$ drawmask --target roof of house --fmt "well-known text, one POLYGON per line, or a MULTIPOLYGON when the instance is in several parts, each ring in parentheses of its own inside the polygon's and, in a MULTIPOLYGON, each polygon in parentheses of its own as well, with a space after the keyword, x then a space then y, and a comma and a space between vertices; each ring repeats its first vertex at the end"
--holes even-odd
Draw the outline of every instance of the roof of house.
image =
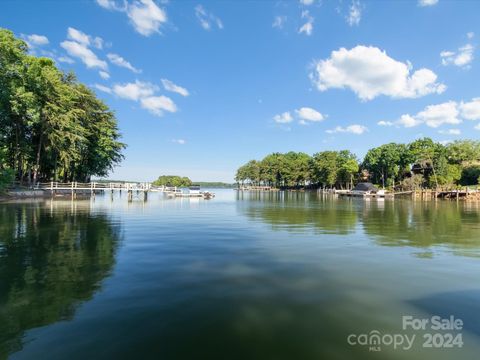
POLYGON ((376 188, 372 183, 366 182, 362 182, 364 183, 359 183, 355 186, 353 190, 356 191, 363 191, 378 192, 378 188, 376 188))

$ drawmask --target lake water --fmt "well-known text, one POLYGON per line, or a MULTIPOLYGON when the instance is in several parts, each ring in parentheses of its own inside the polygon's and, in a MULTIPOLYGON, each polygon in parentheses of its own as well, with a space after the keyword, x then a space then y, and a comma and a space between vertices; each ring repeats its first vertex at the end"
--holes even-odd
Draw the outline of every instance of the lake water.
POLYGON ((145 203, 135 197, 130 204, 125 194, 121 197, 97 196, 95 200, 62 200, 0 204, 0 359, 276 359, 475 359, 480 351, 480 205, 451 202, 369 201, 323 197, 314 193, 238 193, 232 190, 216 190, 217 196, 214 200, 167 199, 158 193, 151 194, 145 203), (451 317, 463 321, 461 330, 431 330, 431 316, 451 317), (426 330, 402 329, 404 316, 429 320, 426 330), (409 351, 388 342, 395 335, 416 337, 409 351), (380 346, 361 345, 361 334, 371 334, 381 335, 380 346), (438 334, 434 348, 423 347, 427 334, 438 334), (462 335, 451 348, 448 336, 462 335))

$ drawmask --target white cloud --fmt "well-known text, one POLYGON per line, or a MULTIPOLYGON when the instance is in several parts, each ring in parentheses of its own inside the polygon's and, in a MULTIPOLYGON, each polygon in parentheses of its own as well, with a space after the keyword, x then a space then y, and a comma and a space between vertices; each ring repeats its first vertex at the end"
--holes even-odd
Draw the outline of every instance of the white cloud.
POLYGON ((348 15, 346 18, 347 22, 350 26, 359 25, 361 19, 362 13, 362 7, 359 1, 360 0, 352 0, 352 2, 350 6, 348 15))
POLYGON ((330 134, 337 133, 350 133, 358 135, 360 135, 368 131, 368 128, 364 126, 356 124, 352 124, 354 125, 349 125, 345 127, 338 126, 333 129, 325 131, 330 134))
POLYGON ((173 113, 177 111, 177 108, 174 102, 170 98, 163 96, 154 96, 150 97, 147 97, 140 100, 142 108, 149 110, 153 114, 158 116, 162 116, 164 111, 172 112, 173 113))
POLYGON ((87 45, 74 41, 63 41, 60 46, 65 49, 70 56, 78 58, 89 68, 99 68, 103 70, 107 70, 108 66, 106 62, 99 59, 95 53, 89 49, 87 45))
POLYGON ((195 8, 195 14, 199 22, 203 29, 207 30, 211 30, 212 29, 212 25, 217 26, 218 29, 223 29, 223 24, 221 20, 212 13, 211 12, 207 12, 203 6, 198 4, 195 8))
POLYGON ((97 4, 106 9, 123 12, 126 14, 135 30, 143 36, 149 36, 155 33, 160 33, 161 26, 167 22, 167 15, 164 9, 160 8, 153 0, 134 0, 131 2, 123 1, 122 5, 119 5, 115 0, 97 0, 97 4))
POLYGON ((165 96, 156 96, 155 93, 159 88, 153 84, 136 80, 135 83, 117 84, 114 85, 111 91, 116 95, 121 98, 139 102, 141 107, 158 116, 162 116, 165 111, 172 112, 176 112, 177 108, 174 102, 169 98, 165 96))
POLYGON ((49 40, 46 36, 35 34, 27 35, 23 35, 22 33, 22 37, 30 48, 36 47, 37 46, 41 46, 49 44, 49 40))
POLYGON ((422 111, 417 114, 416 117, 419 121, 425 124, 430 127, 436 128, 444 124, 458 124, 462 122, 459 118, 459 112, 457 107, 457 103, 453 101, 449 101, 441 104, 435 105, 429 105, 422 111))
POLYGON ((466 119, 469 120, 480 120, 480 98, 475 98, 468 102, 461 102, 460 105, 461 116, 466 119))
POLYGON ((131 22, 137 32, 144 36, 149 36, 155 33, 160 33, 160 27, 167 22, 167 16, 165 11, 161 8, 157 6, 153 0, 135 0, 133 3, 128 5, 126 11, 131 22))
POLYGON ((68 38, 77 42, 84 45, 90 45, 90 40, 89 36, 82 32, 74 28, 69 27, 67 31, 67 38, 68 38))
POLYGON ((440 53, 441 61, 444 66, 450 65, 454 65, 460 67, 464 67, 468 68, 470 63, 473 61, 474 56, 474 46, 471 44, 466 44, 458 49, 457 52, 451 51, 443 51, 440 53))
POLYGON ((325 91, 331 88, 349 88, 357 94, 359 98, 365 101, 371 100, 380 95, 384 95, 394 98, 417 98, 432 93, 442 93, 447 87, 437 82, 437 75, 431 70, 423 68, 412 73, 411 64, 398 61, 390 57, 383 51, 376 47, 359 45, 349 50, 342 48, 332 52, 330 58, 316 62, 314 66, 314 71, 310 74, 310 78, 320 91, 325 91))
POLYGON ((302 124, 306 124, 307 121, 314 122, 319 122, 325 119, 325 118, 326 117, 316 110, 312 108, 307 107, 303 107, 294 111, 296 112, 296 113, 300 120, 301 125, 302 124))
POLYGON ((116 84, 113 88, 113 92, 119 97, 135 101, 137 101, 143 98, 149 97, 153 95, 156 90, 158 90, 158 87, 150 83, 138 81, 134 82, 136 83, 116 84))
POLYGON ((379 121, 378 120, 377 125, 382 126, 393 126, 394 124, 393 122, 389 121, 385 121, 381 120, 383 121, 379 121))
POLYGON ((107 72, 103 71, 99 71, 99 74, 102 79, 108 79, 110 78, 110 74, 107 72))
POLYGON ((285 16, 275 16, 274 20, 271 27, 281 29, 283 28, 286 21, 287 21, 287 17, 285 16))
POLYGON ((480 123, 478 124, 473 128, 476 130, 480 130, 480 123))
POLYGON ((302 12, 302 18, 306 19, 306 22, 299 28, 298 33, 301 34, 303 33, 309 36, 313 33, 313 27, 314 19, 310 14, 308 10, 306 10, 302 12))
POLYGON ((186 144, 186 140, 182 139, 172 139, 172 142, 177 144, 182 145, 186 144))
POLYGON ((141 73, 141 70, 140 70, 136 68, 129 62, 119 55, 114 53, 110 53, 106 55, 110 62, 120 67, 126 68, 127 69, 135 73, 141 73))
POLYGON ((167 90, 168 91, 177 93, 183 96, 189 96, 189 93, 187 89, 175 84, 171 81, 167 79, 161 79, 162 84, 166 91, 167 90))
POLYGON ((473 33, 475 32, 468 32, 467 35, 468 40, 469 39, 473 39, 475 34, 473 33))
POLYGON ((75 63, 75 61, 69 57, 67 56, 62 56, 57 59, 59 62, 71 64, 75 63))
POLYGON ((423 124, 427 125, 428 127, 437 128, 445 124, 455 125, 461 123, 460 113, 458 104, 454 101, 449 101, 444 103, 434 105, 430 105, 415 115, 405 114, 400 117, 396 122, 390 122, 384 121, 382 125, 390 126, 394 125, 401 126, 408 128, 414 127, 423 124))
POLYGON ((293 121, 293 117, 291 116, 290 112, 283 112, 285 113, 275 115, 273 118, 276 123, 285 124, 285 123, 289 123, 293 121))
POLYGON ((115 0, 96 0, 97 4, 100 5, 100 6, 110 10, 123 11, 125 10, 125 6, 119 6, 115 0))
POLYGON ((99 84, 94 84, 93 87, 103 92, 110 94, 112 93, 112 91, 109 87, 99 84))
POLYGON ((410 114, 405 114, 400 117, 400 119, 395 123, 397 124, 407 128, 413 127, 417 126, 421 124, 421 121, 416 118, 409 115, 410 114))
POLYGON ((441 134, 448 135, 459 135, 461 134, 461 130, 459 129, 449 129, 447 130, 441 130, 437 131, 441 134))
POLYGON ((438 0, 419 0, 418 2, 419 6, 424 7, 428 6, 432 6, 438 3, 438 0))
POLYGON ((302 5, 309 6, 313 4, 314 2, 314 0, 300 0, 300 2, 302 5))

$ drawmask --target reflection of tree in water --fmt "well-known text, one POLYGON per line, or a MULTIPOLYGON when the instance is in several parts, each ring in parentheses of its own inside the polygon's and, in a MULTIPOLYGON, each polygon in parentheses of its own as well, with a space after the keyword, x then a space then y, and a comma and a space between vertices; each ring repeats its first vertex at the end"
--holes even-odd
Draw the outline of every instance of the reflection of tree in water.
POLYGON ((265 223, 271 224, 273 230, 299 230, 312 229, 322 233, 348 234, 353 232, 358 219, 358 212, 354 203, 348 201, 340 202, 330 196, 324 196, 311 192, 239 192, 237 196, 238 201, 237 205, 240 210, 250 218, 260 220, 265 223))
POLYGON ((51 212, 41 205, 23 204, 11 204, 0 207, 0 359, 21 348, 23 335, 26 330, 73 317, 76 307, 82 302, 91 298, 96 290, 101 286, 100 282, 111 272, 114 264, 116 250, 120 236, 120 229, 114 226, 105 214, 91 214, 88 207, 77 209, 73 214, 68 207, 51 212))
POLYGON ((474 256, 480 255, 477 250, 480 249, 480 213, 479 209, 471 208, 472 204, 467 204, 443 201, 430 202, 395 201, 373 202, 365 203, 362 220, 364 230, 367 234, 377 237, 379 244, 398 246, 404 245, 420 247, 429 247, 433 245, 446 245, 456 250, 460 250, 459 254, 474 256))

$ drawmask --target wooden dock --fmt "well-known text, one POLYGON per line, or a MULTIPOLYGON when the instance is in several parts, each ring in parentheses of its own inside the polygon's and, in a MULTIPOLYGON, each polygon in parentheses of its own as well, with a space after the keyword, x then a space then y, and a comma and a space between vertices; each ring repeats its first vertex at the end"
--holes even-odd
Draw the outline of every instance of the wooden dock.
POLYGON ((216 195, 209 192, 184 192, 179 188, 176 187, 154 186, 150 183, 144 183, 94 182, 87 183, 75 182, 68 183, 55 182, 39 183, 33 189, 39 191, 50 192, 51 196, 71 194, 72 199, 76 199, 80 195, 89 195, 94 196, 99 193, 110 193, 112 197, 114 193, 119 193, 126 192, 129 201, 133 201, 133 194, 139 195, 146 202, 149 192, 162 192, 169 196, 176 197, 212 199, 216 195))

